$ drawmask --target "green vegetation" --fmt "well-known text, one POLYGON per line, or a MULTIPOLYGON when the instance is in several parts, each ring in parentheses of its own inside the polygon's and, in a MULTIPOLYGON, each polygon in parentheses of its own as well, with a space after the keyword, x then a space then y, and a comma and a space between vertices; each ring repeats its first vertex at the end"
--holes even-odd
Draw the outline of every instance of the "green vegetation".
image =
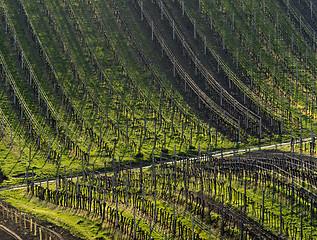
MULTIPOLYGON (((68 177, 80 176, 67 191, 78 191, 84 196, 101 202, 100 183, 104 196, 102 201, 107 207, 107 220, 94 208, 94 214, 85 206, 74 211, 75 205, 60 207, 61 203, 43 197, 36 186, 32 196, 23 189, 0 193, 17 207, 26 210, 34 208, 39 216, 69 229, 75 234, 86 239, 131 239, 132 226, 140 238, 164 239, 166 233, 171 239, 198 237, 204 239, 225 237, 229 239, 260 237, 259 232, 267 237, 298 237, 298 228, 307 239, 315 236, 314 205, 316 190, 316 164, 305 156, 301 163, 293 152, 315 155, 316 109, 316 4, 308 0, 298 3, 286 1, 216 0, 109 1, 93 0, 16 0, 8 1, 0 0, 0 75, 0 164, 1 188, 26 183, 34 189, 34 181, 60 180, 64 170, 68 177), (237 173, 237 158, 200 159, 226 150, 281 143, 291 140, 291 146, 280 147, 294 154, 286 160, 297 166, 256 165, 258 161, 263 163, 263 156, 256 155, 248 167, 244 165, 243 174, 237 173), (140 178, 141 172, 122 171, 152 164, 151 168, 143 170, 144 178, 140 178), (153 216, 153 201, 162 212, 162 221, 153 216), (263 220, 263 190, 266 201, 266 209, 273 217, 263 220), (312 137, 312 142, 296 147, 294 140, 312 137), (141 198, 149 204, 147 210, 140 209, 141 198), (143 197, 141 187, 136 182, 144 182, 146 188, 143 197), (101 173, 105 174, 102 184, 97 181, 101 173), (290 193, 289 186, 303 193, 290 193), (172 161, 172 165, 163 165, 168 161, 172 161), (76 189, 76 184, 80 184, 81 190, 76 189), (223 160, 228 168, 223 169, 223 160), (136 216, 138 225, 133 225, 136 216)), ((61 185, 50 184, 51 192, 66 197, 65 178, 61 185)), ((284 161, 277 153, 279 164, 284 161)))
POLYGON ((17 190, 11 190, 7 192, 1 192, 2 198, 3 198, 15 207, 24 211, 29 212, 44 220, 46 220, 64 228, 68 229, 74 234, 85 239, 114 239, 114 236, 119 237, 120 235, 114 233, 110 233, 110 231, 104 229, 108 227, 97 222, 95 222, 99 220, 93 216, 89 214, 78 211, 69 210, 49 203, 45 203, 33 197, 28 197, 25 191, 17 190))

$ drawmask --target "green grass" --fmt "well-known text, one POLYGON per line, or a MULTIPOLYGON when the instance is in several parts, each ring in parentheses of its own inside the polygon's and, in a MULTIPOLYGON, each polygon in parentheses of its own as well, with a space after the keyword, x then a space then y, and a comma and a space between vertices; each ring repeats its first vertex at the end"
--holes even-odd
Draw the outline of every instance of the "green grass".
MULTIPOLYGON (((246 214, 253 221, 258 222, 261 217, 261 208, 258 206, 262 204, 262 191, 265 190, 265 208, 278 217, 280 213, 280 201, 282 201, 283 206, 282 210, 283 218, 285 222, 300 228, 300 215, 303 214, 303 232, 308 236, 311 232, 310 224, 311 218, 310 213, 307 212, 303 206, 290 203, 290 196, 277 190, 273 197, 273 185, 259 182, 257 187, 252 183, 247 183, 247 188, 246 195, 255 203, 254 208, 248 203, 246 214), (255 215, 255 210, 257 213, 257 218, 255 215)), ((213 240, 220 238, 221 216, 212 212, 207 217, 208 207, 205 208, 205 217, 202 221, 199 214, 195 211, 197 203, 195 201, 192 207, 185 206, 185 197, 181 196, 179 201, 177 201, 179 192, 183 186, 183 178, 182 173, 176 176, 177 183, 177 187, 172 189, 171 198, 168 197, 169 191, 168 187, 162 190, 163 178, 161 177, 157 179, 157 209, 162 209, 171 214, 173 213, 173 202, 176 202, 176 219, 180 221, 191 230, 192 224, 190 217, 195 216, 195 232, 199 234, 203 239, 209 239, 208 229, 211 228, 213 240)), ((67 222, 69 212, 70 213, 84 219, 73 221, 76 222, 86 221, 87 214, 82 211, 78 211, 65 208, 53 207, 53 205, 40 201, 34 197, 30 200, 30 197, 26 196, 24 191, 20 191, 12 190, 7 196, 7 200, 12 202, 23 209, 30 208, 35 208, 35 212, 42 213, 44 207, 56 210, 64 209, 66 215, 61 215, 61 221, 63 225, 80 235, 81 233, 80 228, 82 227, 67 222), (25 206, 24 203, 30 204, 30 207, 25 206)), ((228 175, 217 175, 217 194, 214 193, 214 185, 209 186, 210 183, 205 179, 203 184, 204 188, 204 196, 215 198, 218 202, 222 202, 221 198, 224 194, 224 204, 238 211, 243 207, 243 200, 241 206, 241 198, 239 204, 234 202, 238 199, 232 195, 233 201, 229 202, 227 195, 226 190, 221 188, 223 183, 225 187, 229 185, 228 175), (211 186, 212 193, 208 190, 211 186)), ((123 195, 118 193, 119 212, 123 211, 124 215, 133 219, 133 209, 131 197, 134 194, 142 196, 142 190, 140 193, 139 188, 130 187, 129 192, 129 205, 125 204, 123 195)), ((144 171, 145 195, 146 200, 154 204, 154 189, 151 187, 152 183, 152 170, 148 169, 144 171)), ((149 213, 142 213, 140 209, 136 209, 138 225, 144 230, 149 231, 149 220, 153 220, 149 213)), ((200 178, 196 176, 196 178, 191 171, 189 190, 198 196, 200 195, 200 178)), ((239 179, 233 174, 232 185, 233 189, 242 193, 244 192, 244 180, 250 181, 248 177, 239 179)), ((153 236, 157 235, 159 239, 163 238, 167 227, 156 222, 153 229, 153 236)), ((236 239, 239 235, 239 230, 234 228, 232 231, 228 231, 225 225, 225 236, 229 239, 236 239)), ((111 191, 106 191, 105 196, 106 204, 115 209, 111 191)), ((273 228, 267 224, 264 225, 264 229, 279 234, 279 223, 277 223, 277 228, 273 228)), ((94 227, 89 228, 89 237, 95 237, 100 235, 95 230, 95 224, 94 227)), ((131 172, 133 180, 139 181, 139 171, 131 172)), ((156 167, 156 174, 163 174, 163 169, 160 167, 156 167)), ((314 219, 313 223, 312 236, 317 234, 315 230, 316 221, 314 219)), ((122 191, 125 196, 125 186, 119 187, 115 191, 122 191)), ((96 222, 100 221, 97 216, 89 215, 96 222)), ((54 191, 56 184, 50 184, 50 190, 54 191)), ((120 179, 126 179, 126 172, 123 172, 120 179)), ((117 231, 113 230, 115 240, 121 236, 115 235, 117 231)), ((98 194, 93 191, 92 197, 98 198, 98 194)), ((81 178, 80 184, 88 184, 88 179, 84 183, 81 178)), ((211 171, 211 179, 214 179, 214 173, 211 171)), ((98 183, 95 178, 92 183, 93 185, 98 183)), ((171 177, 172 185, 174 185, 174 177, 171 177)), ((276 174, 276 178, 285 179, 276 174)), ((209 173, 205 172, 204 179, 209 173)), ((107 228, 107 222, 103 227, 107 228)), ((167 235, 172 236, 172 232, 167 235)), ((182 168, 181 164, 177 166, 182 168)), ((49 220, 51 215, 49 213, 49 220)))
MULTIPOLYGON (((301 37, 297 29, 294 28, 276 2, 270 1, 265 1, 266 9, 262 14, 261 3, 253 3, 249 1, 244 1, 244 9, 243 11, 240 2, 237 6, 231 1, 224 1, 224 8, 222 13, 220 6, 209 1, 202 1, 202 9, 201 13, 191 10, 197 8, 196 3, 186 2, 186 6, 190 9, 191 14, 198 19, 199 24, 210 37, 210 31, 206 25, 211 11, 213 15, 213 26, 218 36, 222 36, 223 29, 225 29, 226 35, 226 47, 230 53, 224 57, 225 60, 231 57, 232 60, 227 63, 241 76, 242 72, 247 72, 250 78, 250 68, 253 68, 255 83, 265 92, 264 82, 268 81, 269 91, 269 98, 272 98, 273 94, 278 96, 276 89, 278 88, 284 92, 286 99, 289 94, 288 78, 292 79, 291 83, 292 93, 291 97, 295 102, 296 108, 305 108, 305 95, 300 92, 307 90, 311 94, 310 85, 314 75, 316 53, 309 51, 308 60, 311 66, 307 69, 303 63, 305 50, 311 48, 301 37), (287 36, 281 35, 277 37, 274 26, 276 19, 271 20, 268 16, 273 16, 276 18, 276 10, 278 9, 280 16, 280 27, 287 36), (298 48, 297 52, 291 53, 289 40, 291 32, 295 33, 295 44, 298 48), (283 76, 282 71, 282 55, 285 54, 285 65, 288 70, 287 75, 283 76), (242 46, 239 49, 239 70, 236 70, 235 66, 237 46, 242 46), (298 83, 303 91, 295 89, 296 70, 297 66, 299 75, 298 83), (276 66, 277 85, 273 85, 273 67, 276 66), (232 31, 232 14, 235 13, 235 29, 232 31), (262 69, 260 69, 259 58, 260 48, 262 52, 262 69), (254 10, 256 14, 257 31, 254 31, 254 10), (269 50, 269 32, 271 37, 271 47, 269 50), (262 81, 265 71, 268 76, 262 81), (300 94, 299 98, 295 97, 295 92, 300 94), (242 36, 242 43, 239 39, 238 36, 242 36)), ((281 107, 276 98, 276 103, 271 103, 276 107, 281 107)), ((215 46, 220 53, 221 44, 215 46)))
MULTIPOLYGON (((26 212, 34 214, 37 218, 51 222, 57 225, 67 229, 73 234, 84 239, 114 239, 114 235, 110 230, 106 230, 104 226, 100 223, 100 219, 96 220, 91 214, 83 212, 84 213, 76 213, 76 211, 67 209, 51 204, 39 201, 38 199, 27 196, 25 191, 17 190, 12 190, 4 192, 0 192, 1 198, 20 210, 26 212)), ((117 237, 120 236, 117 232, 117 237)))
MULTIPOLYGON (((188 101, 165 67, 160 56, 160 51, 153 51, 156 46, 146 35, 138 21, 135 9, 130 8, 126 1, 117 1, 118 6, 134 35, 135 39, 150 62, 157 77, 161 77, 165 96, 162 97, 160 83, 152 79, 151 71, 145 67, 134 44, 114 13, 115 8, 111 2, 95 0, 89 5, 86 1, 62 0, 57 1, 23 0, 24 4, 35 30, 51 61, 58 78, 58 84, 62 86, 77 110, 83 109, 83 121, 86 129, 80 130, 79 124, 66 109, 70 105, 65 104, 49 79, 49 72, 45 70, 45 66, 28 31, 28 27, 19 11, 18 0, 5 2, 8 12, 8 16, 16 28, 18 38, 45 92, 59 116, 63 119, 62 130, 67 126, 70 140, 74 141, 77 134, 78 146, 86 152, 90 151, 90 162, 84 165, 85 170, 103 172, 106 161, 108 170, 112 169, 112 161, 118 163, 120 158, 122 168, 129 165, 138 166, 151 163, 154 144, 154 131, 158 135, 154 153, 157 161, 163 151, 163 161, 170 160, 174 154, 185 154, 187 149, 190 156, 222 148, 226 149, 256 145, 258 140, 253 136, 246 136, 243 143, 238 145, 212 127, 209 135, 209 121, 199 119, 197 109, 188 107, 188 101), (116 145, 115 154, 100 150, 95 139, 99 136, 99 129, 102 133, 102 140, 108 145, 111 152, 116 145), (43 9, 44 3, 55 23, 50 23, 43 9), (96 136, 91 137, 87 131, 92 125, 96 136), (74 13, 73 18, 66 9, 67 3, 74 13), (185 118, 189 119, 183 130, 182 124, 185 118), (148 132, 147 136, 141 139, 144 129, 148 132), (170 128, 173 117, 175 132, 170 128), (163 116, 157 116, 160 107, 163 116), (119 138, 117 134, 119 129, 123 132, 119 138), (131 119, 136 119, 133 128, 131 119), (95 9, 101 16, 95 16, 95 9), (99 28, 100 20, 104 28, 99 28), (97 102, 99 109, 93 108, 97 102), (157 125, 159 121, 163 122, 162 126, 157 125), (201 129, 197 134, 198 123, 201 129), (130 136, 127 144, 126 134, 130 136), (91 51, 95 55, 92 61, 91 51), (72 64, 77 69, 72 71, 72 64), (175 107, 171 102, 174 97, 175 107), (78 74, 78 80, 73 74, 78 74)), ((260 2, 244 1, 244 7, 232 0, 223 1, 223 12, 219 8, 220 1, 215 2, 202 0, 202 11, 197 11, 198 1, 186 1, 186 7, 197 21, 197 25, 213 43, 213 47, 234 73, 250 88, 254 95, 264 98, 267 86, 268 103, 279 111, 283 110, 285 134, 281 136, 267 134, 261 139, 262 143, 284 141, 290 139, 289 133, 298 138, 300 134, 299 108, 303 115, 303 137, 310 136, 310 123, 314 131, 317 129, 315 105, 316 101, 313 97, 315 86, 311 86, 316 74, 316 52, 312 51, 309 40, 299 32, 278 2, 271 0, 265 1, 265 10, 260 2), (226 34, 226 52, 222 51, 221 39, 223 30, 226 34), (208 18, 211 10, 213 15, 213 31, 209 31, 208 18), (279 33, 275 31, 276 11, 279 11, 279 33), (291 42, 290 37, 294 33, 295 50, 291 51, 291 42), (286 119, 286 111, 292 111, 290 122, 286 119), (308 48, 308 65, 305 67, 305 52, 308 48), (239 68, 236 69, 237 50, 239 50, 239 68), (250 83, 251 67, 253 71, 253 87, 250 83), (270 33, 271 43, 270 50, 268 44, 268 33, 270 33), (254 28, 254 11, 256 15, 256 32, 254 28), (261 51, 262 68, 259 62, 259 52, 261 51), (235 17, 234 30, 232 24, 233 12, 235 17), (287 71, 283 73, 283 60, 287 71), (289 107, 288 95, 292 101, 289 107), (276 80, 273 78, 274 67, 276 80)), ((25 182, 17 176, 24 174, 27 167, 35 172, 35 180, 50 178, 55 178, 58 165, 46 159, 46 150, 37 150, 35 142, 27 136, 27 124, 21 122, 5 86, 1 82, 0 106, 13 128, 14 142, 12 149, 8 132, 0 141, 0 160, 1 170, 8 178, 1 187, 25 182), (22 139, 22 158, 19 157, 18 134, 22 139), (29 145, 32 145, 31 165, 29 166, 29 145)), ((99 218, 83 211, 77 211, 55 206, 30 197, 22 190, 13 190, 0 193, 5 200, 12 203, 17 208, 34 213, 38 216, 70 230, 74 234, 86 239, 120 239, 127 238, 111 228, 107 223, 101 224, 99 218)), ((45 107, 39 106, 19 65, 18 54, 9 45, 7 36, 3 33, 0 37, 0 47, 10 70, 24 99, 46 134, 51 134, 56 146, 63 145, 64 140, 55 133, 55 129, 46 122, 43 112, 45 107)), ((262 190, 266 189, 266 207, 278 216, 280 206, 272 196, 272 185, 262 186, 256 189, 252 184, 248 186, 247 195, 258 204, 262 204, 262 190)), ((212 212, 207 221, 197 220, 199 224, 194 228, 204 239, 208 239, 206 226, 212 228, 217 238, 220 230, 221 216, 212 212)), ((75 157, 73 152, 64 150, 60 172, 72 170, 73 176, 82 171, 81 159, 75 157)), ((299 227, 302 207, 287 205, 283 210, 283 218, 299 227), (291 207, 298 212, 292 213, 291 207)), ((187 227, 191 229, 191 214, 197 214, 192 210, 185 209, 184 205, 178 203, 176 215, 187 227)), ((160 198, 157 205, 172 214, 173 209, 172 201, 160 198)), ((150 216, 138 214, 139 226, 144 230, 148 229, 150 216)), ((153 235, 162 238, 166 227, 156 224, 153 235)), ((132 208, 120 203, 120 209, 129 218, 133 217, 132 208)), ((304 232, 309 234, 309 214, 304 213, 304 232)), ((234 181, 232 185, 237 191, 244 192, 242 181, 234 181)), ((198 181, 192 177, 191 190, 199 194, 198 181)), ((237 228, 231 233, 226 232, 228 238, 235 239, 240 234, 237 228)), ((146 198, 153 202, 153 191, 147 189, 146 198)), ((171 1, 165 0, 171 11, 178 11, 171 1)), ((189 40, 195 51, 199 53, 201 46, 195 46, 195 41, 189 40)), ((181 185, 172 193, 174 201, 181 185)), ((248 216, 254 220, 259 221, 254 217, 249 208, 248 216)), ((287 200, 290 196, 281 193, 281 199, 287 200)), ((182 20, 175 15, 176 22, 182 26, 182 20)), ((222 182, 228 186, 228 179, 223 177, 222 182)), ((187 39, 192 39, 188 30, 185 34, 187 39)), ((264 226, 268 230, 278 232, 268 226, 264 226)), ((0 30, 5 33, 3 24, 0 30)), ((223 192, 220 189, 218 199, 223 192)), ((240 206, 231 204, 236 209, 240 206)))
MULTIPOLYGON (((144 68, 142 63, 138 58, 138 53, 132 48, 124 30, 117 28, 117 22, 107 25, 111 37, 109 46, 103 32, 92 34, 97 26, 96 22, 92 20, 92 11, 82 2, 70 2, 82 29, 87 35, 87 43, 92 46, 97 59, 103 65, 103 70, 113 85, 114 93, 110 93, 109 86, 103 84, 100 79, 100 74, 93 68, 90 58, 84 48, 80 37, 73 27, 74 20, 70 19, 68 13, 54 3, 46 3, 48 8, 55 19, 60 33, 56 35, 41 8, 43 3, 38 3, 23 1, 32 23, 52 62, 60 82, 77 108, 83 107, 84 122, 87 127, 93 122, 95 134, 99 135, 99 130, 101 126, 103 139, 112 149, 116 140, 116 127, 113 131, 103 117, 108 110, 109 119, 116 124, 117 112, 120 107, 120 97, 123 101, 123 105, 127 110, 127 114, 120 114, 119 128, 124 132, 126 128, 125 121, 129 120, 129 136, 130 144, 126 146, 126 141, 121 136, 116 148, 116 161, 120 155, 122 164, 126 166, 130 161, 140 164, 145 164, 150 161, 153 147, 156 116, 152 113, 151 108, 159 109, 159 105, 162 104, 162 122, 171 125, 171 117, 172 105, 167 101, 168 97, 161 98, 158 84, 153 84, 153 88, 149 88, 148 82, 151 77, 150 71, 144 68), (76 64, 80 78, 85 81, 93 97, 98 96, 101 112, 95 112, 92 108, 91 99, 83 98, 84 92, 72 75, 69 60, 76 64), (146 127, 151 136, 142 139, 141 154, 138 154, 140 137, 144 128, 144 120, 145 116, 147 120, 146 127), (138 97, 134 97, 134 90, 129 88, 126 84, 126 67, 132 80, 132 86, 139 89, 138 97), (133 104, 135 108, 135 128, 131 126, 133 104), (69 49, 70 58, 64 54, 61 42, 69 49), (150 95, 150 112, 147 112, 147 99, 150 95), (117 50, 118 63, 113 49, 117 50), (129 59, 126 65, 125 59, 129 59), (135 142, 133 148, 131 142, 135 142)), ((54 108, 67 126, 69 140, 75 141, 76 134, 78 146, 85 151, 90 150, 90 165, 84 166, 88 169, 92 169, 92 163, 96 170, 103 171, 105 160, 110 169, 112 162, 112 156, 107 156, 105 152, 99 149, 88 133, 80 130, 78 124, 68 113, 65 105, 49 80, 49 74, 45 69, 43 62, 35 50, 35 45, 30 36, 27 25, 24 21, 18 10, 17 0, 6 3, 9 19, 15 26, 17 35, 25 54, 31 63, 43 89, 52 103, 54 108)), ((215 144, 215 129, 211 129, 211 133, 209 137, 207 124, 199 120, 200 127, 205 133, 200 132, 197 136, 197 118, 192 110, 187 106, 186 112, 187 116, 184 115, 185 103, 180 94, 173 88, 173 93, 178 109, 182 109, 183 113, 175 110, 174 119, 175 132, 171 133, 171 128, 157 127, 157 141, 155 154, 159 155, 161 150, 173 156, 175 145, 177 152, 186 152, 187 147, 190 154, 197 154, 199 146, 201 152, 211 149, 232 148, 236 145, 218 132, 218 140, 215 144), (184 127, 184 139, 181 140, 182 122, 186 116, 188 123, 184 127), (164 136, 166 132, 166 144, 164 144, 164 136)), ((52 135, 52 139, 63 146, 65 140, 56 136, 54 128, 48 126, 43 118, 42 111, 31 94, 31 89, 25 81, 16 61, 10 60, 9 55, 17 55, 7 46, 7 40, 3 34, 2 42, 6 57, 10 64, 10 69, 17 80, 19 89, 23 89, 22 93, 43 128, 52 135)), ((47 153, 35 151, 30 168, 34 170, 37 180, 42 173, 42 178, 54 178, 57 166, 45 159, 37 160, 47 153)), ((26 147, 30 142, 24 130, 20 128, 20 123, 12 109, 8 108, 5 94, 1 103, 15 130, 21 135, 26 147)), ((75 158, 72 152, 64 151, 63 154, 61 167, 72 168, 75 172, 81 172, 81 159, 75 158)), ((10 179, 5 185, 22 181, 12 177, 18 174, 22 174, 28 166, 28 152, 22 154, 22 162, 13 167, 9 175, 10 179)), ((102 8, 110 14, 103 15, 110 19, 101 19, 106 22, 114 19, 110 5, 102 8)), ((60 131, 65 132, 66 125, 62 125, 60 131)), ((167 95, 171 98, 172 91, 168 91, 167 95)), ((172 85, 168 84, 164 89, 168 89, 172 85)), ((9 173, 4 165, 5 172, 9 173)), ((36 149, 32 145, 32 151, 36 149)))

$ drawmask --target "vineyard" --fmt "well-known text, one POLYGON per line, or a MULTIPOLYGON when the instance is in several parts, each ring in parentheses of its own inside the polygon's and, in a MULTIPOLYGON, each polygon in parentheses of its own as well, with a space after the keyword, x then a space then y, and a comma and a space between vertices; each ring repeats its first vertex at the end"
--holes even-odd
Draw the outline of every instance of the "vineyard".
POLYGON ((315 138, 317 130, 316 94, 317 58, 316 48, 317 2, 310 0, 297 1, 281 0, 254 1, 250 0, 61 0, 0 0, 0 188, 0 217, 4 222, 0 227, 0 236, 18 239, 273 239, 317 239, 317 168, 315 138), (40 228, 33 221, 43 221, 40 228))

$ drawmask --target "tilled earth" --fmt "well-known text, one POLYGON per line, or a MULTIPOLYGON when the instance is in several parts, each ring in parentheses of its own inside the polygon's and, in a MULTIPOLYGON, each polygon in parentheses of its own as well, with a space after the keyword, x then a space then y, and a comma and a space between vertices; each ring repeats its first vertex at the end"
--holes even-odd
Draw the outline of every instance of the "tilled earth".
POLYGON ((1 240, 9 240, 13 239, 12 236, 5 231, 1 229, 0 230, 0 234, 1 240))
MULTIPOLYGON (((2 209, 0 209, 0 225, 3 225, 19 236, 22 240, 40 240, 39 230, 37 230, 37 234, 38 235, 34 236, 34 227, 33 229, 33 233, 30 232, 30 223, 28 222, 26 223, 27 229, 24 228, 24 221, 23 217, 20 225, 19 218, 16 224, 15 216, 13 220, 10 214, 8 218, 6 212, 3 217, 2 209)), ((55 232, 60 235, 63 240, 80 240, 82 239, 71 234, 68 230, 56 225, 49 222, 37 219, 33 216, 33 222, 35 218, 36 219, 37 229, 40 227, 44 227, 49 229, 55 232)), ((48 231, 42 230, 42 240, 49 239, 50 235, 52 240, 59 239, 56 235, 52 234, 48 231)), ((0 230, 0 240, 9 240, 16 239, 1 229, 0 230)), ((11 205, 7 206, 7 203, 3 204, 11 210, 12 209, 16 210, 11 205)))

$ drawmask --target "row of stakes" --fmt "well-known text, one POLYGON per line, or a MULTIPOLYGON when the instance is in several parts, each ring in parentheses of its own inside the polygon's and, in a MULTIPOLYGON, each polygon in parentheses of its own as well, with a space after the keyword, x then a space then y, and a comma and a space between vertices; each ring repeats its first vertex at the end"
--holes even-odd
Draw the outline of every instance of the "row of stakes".
MULTIPOLYGON (((57 238, 53 237, 52 236, 52 232, 48 229, 44 227, 37 224, 36 220, 31 217, 27 216, 27 214, 20 211, 16 209, 14 211, 14 208, 10 209, 2 204, 0 204, 0 206, 2 209, 2 215, 4 219, 8 219, 12 221, 14 221, 14 223, 24 227, 24 229, 29 229, 30 233, 35 237, 39 237, 40 240, 52 240, 57 238), (22 224, 23 221, 23 226, 22 224)), ((60 239, 58 236, 57 237, 60 239)))

